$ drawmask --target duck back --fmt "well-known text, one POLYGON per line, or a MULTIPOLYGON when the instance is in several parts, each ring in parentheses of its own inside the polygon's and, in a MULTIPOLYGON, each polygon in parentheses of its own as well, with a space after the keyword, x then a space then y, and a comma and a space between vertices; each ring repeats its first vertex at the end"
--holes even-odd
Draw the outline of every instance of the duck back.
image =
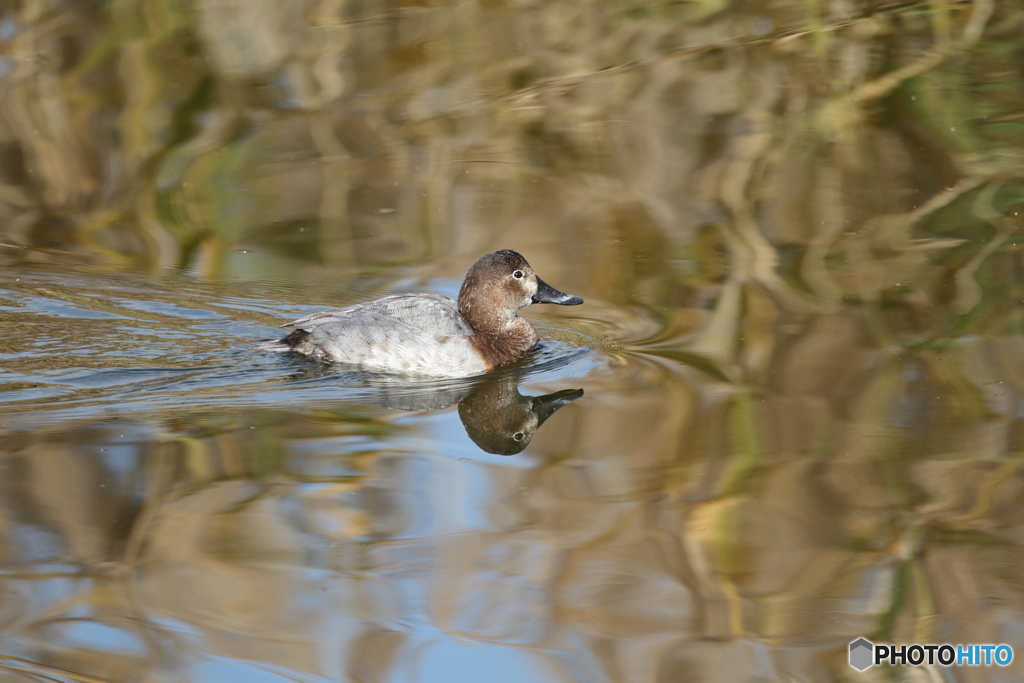
POLYGON ((469 340, 474 331, 459 313, 457 303, 448 297, 432 294, 391 295, 374 301, 341 309, 315 313, 282 326, 294 331, 284 338, 265 347, 283 351, 292 350, 326 362, 350 364, 366 370, 437 375, 462 376, 486 372, 489 368, 469 340))

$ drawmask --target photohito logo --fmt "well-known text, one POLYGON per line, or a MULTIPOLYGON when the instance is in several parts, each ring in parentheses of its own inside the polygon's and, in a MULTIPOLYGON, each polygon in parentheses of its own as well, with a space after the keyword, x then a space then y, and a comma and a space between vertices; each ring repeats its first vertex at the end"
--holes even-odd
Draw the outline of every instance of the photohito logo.
POLYGON ((918 666, 923 664, 949 666, 1007 666, 1013 661, 1013 651, 1010 646, 1003 644, 966 645, 934 644, 921 645, 917 644, 907 645, 875 644, 864 638, 859 638, 849 644, 849 665, 861 672, 871 666, 881 664, 918 666))

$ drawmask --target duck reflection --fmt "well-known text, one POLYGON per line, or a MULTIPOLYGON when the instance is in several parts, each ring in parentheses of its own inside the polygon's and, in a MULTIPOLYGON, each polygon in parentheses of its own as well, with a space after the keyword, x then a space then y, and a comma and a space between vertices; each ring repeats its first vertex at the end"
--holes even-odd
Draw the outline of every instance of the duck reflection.
POLYGON ((506 381, 496 381, 477 386, 466 398, 459 402, 458 412, 469 437, 485 452, 502 455, 514 455, 524 450, 539 427, 560 408, 580 398, 584 393, 582 389, 565 390, 541 396, 524 396, 519 393, 516 380, 511 378, 506 381))
MULTIPOLYGON (((363 377, 359 383, 374 390, 372 394, 359 397, 389 409, 407 411, 436 411, 458 404, 458 413, 470 439, 485 452, 501 455, 513 455, 521 452, 528 446, 539 427, 559 409, 583 396, 583 389, 564 390, 540 396, 525 396, 518 391, 520 373, 503 373, 475 381, 432 382, 421 385, 410 385, 407 380, 391 379, 386 376, 363 377)), ((302 378, 309 379, 309 373, 304 373, 302 378)))

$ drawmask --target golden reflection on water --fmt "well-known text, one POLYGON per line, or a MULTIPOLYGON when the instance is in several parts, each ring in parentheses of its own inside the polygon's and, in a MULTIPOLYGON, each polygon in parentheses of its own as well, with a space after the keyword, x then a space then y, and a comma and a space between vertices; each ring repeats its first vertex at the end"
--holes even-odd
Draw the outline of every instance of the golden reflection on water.
MULTIPOLYGON (((893 643, 1007 643, 1024 654, 1022 515, 1024 445, 1021 228, 1024 205, 1024 9, 1009 0, 916 3, 706 1, 671 4, 586 2, 418 4, 135 0, 60 4, 29 0, 0 9, 0 668, 10 681, 684 681, 854 680, 845 647, 860 636, 893 643), (264 358, 250 349, 302 306, 339 305, 403 288, 448 291, 482 252, 517 248, 543 274, 588 302, 573 312, 536 311, 549 346, 517 373, 481 383, 413 391, 359 384, 326 370, 264 358), (555 395, 559 411, 540 427, 543 403, 523 397, 555 395)), ((1019 680, 1022 664, 1003 669, 869 670, 864 680, 1019 680)))

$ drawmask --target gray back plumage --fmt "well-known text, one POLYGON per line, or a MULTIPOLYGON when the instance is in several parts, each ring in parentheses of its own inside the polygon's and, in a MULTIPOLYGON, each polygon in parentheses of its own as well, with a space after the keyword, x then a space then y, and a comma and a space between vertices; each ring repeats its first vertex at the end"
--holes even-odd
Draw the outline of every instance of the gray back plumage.
POLYGON ((315 313, 282 326, 286 329, 300 329, 312 332, 316 327, 333 322, 352 324, 361 321, 375 324, 384 319, 392 320, 414 330, 419 330, 431 336, 467 336, 473 334, 473 330, 459 313, 457 302, 448 297, 435 294, 403 294, 387 296, 380 299, 336 310, 315 313))
POLYGON ((475 332, 459 313, 457 303, 448 297, 432 294, 389 295, 381 299, 336 310, 315 313, 282 326, 295 331, 277 344, 325 361, 350 364, 368 369, 452 376, 462 376, 484 372, 489 368, 468 339, 475 332))

